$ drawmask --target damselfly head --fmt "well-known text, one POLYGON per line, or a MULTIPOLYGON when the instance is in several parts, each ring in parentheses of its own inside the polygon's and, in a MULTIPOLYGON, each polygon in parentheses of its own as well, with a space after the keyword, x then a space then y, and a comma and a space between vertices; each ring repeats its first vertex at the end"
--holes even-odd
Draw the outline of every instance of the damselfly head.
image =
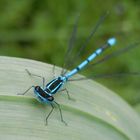
POLYGON ((34 87, 35 91, 39 92, 41 89, 41 87, 40 86, 36 86, 34 87))

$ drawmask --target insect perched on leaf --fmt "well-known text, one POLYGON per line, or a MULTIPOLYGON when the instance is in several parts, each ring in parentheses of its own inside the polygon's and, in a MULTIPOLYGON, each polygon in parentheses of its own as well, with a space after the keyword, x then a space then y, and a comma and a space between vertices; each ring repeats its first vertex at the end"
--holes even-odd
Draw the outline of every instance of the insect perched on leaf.
MULTIPOLYGON (((72 79, 75 74, 76 74, 84 68, 93 60, 101 54, 106 50, 115 45, 116 41, 116 40, 114 37, 107 39, 106 43, 97 49, 90 55, 81 63, 76 67, 70 71, 68 72, 67 68, 66 70, 66 65, 69 66, 72 64, 66 64, 67 62, 67 58, 65 59, 61 74, 57 77, 53 79, 45 85, 45 78, 41 76, 34 74, 32 74, 27 68, 26 71, 30 76, 34 76, 42 78, 43 83, 42 86, 34 86, 34 85, 28 88, 25 92, 21 93, 18 94, 23 95, 33 88, 37 99, 38 99, 38 101, 42 103, 51 105, 52 108, 46 118, 46 124, 49 117, 53 111, 55 104, 58 108, 60 113, 61 119, 62 122, 66 125, 68 124, 64 121, 62 113, 60 104, 55 101, 54 96, 57 93, 62 91, 66 91, 67 95, 68 95, 68 99, 72 99, 71 98, 66 88, 64 88, 64 85, 69 81, 73 81, 82 80, 85 78, 77 79, 72 79)), ((80 49, 77 55, 77 58, 82 50, 84 49, 89 41, 105 18, 107 14, 106 14, 100 18, 95 27, 87 38, 84 44, 80 49)), ((69 45, 66 52, 66 57, 71 55, 71 51, 73 49, 73 45, 74 43, 77 30, 77 24, 78 20, 76 20, 73 30, 70 40, 69 45)), ((138 46, 138 44, 133 44, 135 45, 128 46, 115 52, 110 55, 105 56, 104 58, 100 60, 96 63, 94 63, 94 65, 105 61, 111 58, 112 57, 122 53, 136 46, 138 46)), ((110 76, 112 75, 97 75, 97 77, 110 76)), ((135 75, 140 74, 136 72, 137 73, 126 73, 128 74, 135 75)), ((118 75, 126 75, 123 73, 119 73, 121 74, 115 74, 118 75)))

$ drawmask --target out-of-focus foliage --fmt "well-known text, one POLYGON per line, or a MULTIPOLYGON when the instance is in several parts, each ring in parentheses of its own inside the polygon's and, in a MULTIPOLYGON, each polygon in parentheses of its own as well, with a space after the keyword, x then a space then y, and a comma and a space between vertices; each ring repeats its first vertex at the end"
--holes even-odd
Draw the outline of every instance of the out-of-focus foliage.
MULTIPOLYGON (((117 1, 113 0, 112 1, 108 0, 104 2, 100 0, 75 0, 68 1, 62 0, 57 1, 39 0, 0 0, 0 55, 1 55, 30 58, 62 66, 64 58, 64 55, 76 16, 80 13, 78 28, 77 43, 74 45, 80 46, 88 35, 92 28, 95 24, 101 15, 107 11, 111 12, 102 25, 88 45, 87 51, 80 57, 82 60, 92 52, 96 48, 101 45, 106 41, 108 37, 115 36, 117 37, 118 42, 115 48, 110 51, 115 51, 117 47, 120 48, 132 43, 139 41, 140 27, 140 16, 139 18, 140 10, 140 2, 137 0, 117 1)), ((110 73, 119 72, 136 71, 140 71, 140 47, 124 55, 118 57, 113 59, 91 71, 87 71, 86 73, 110 73)), ((126 78, 118 78, 102 80, 100 81, 103 82, 111 88, 116 91, 130 103, 130 104, 135 105, 140 102, 140 90, 139 86, 140 76, 136 77, 131 77, 126 78)), ((103 54, 107 55, 109 51, 103 54)))

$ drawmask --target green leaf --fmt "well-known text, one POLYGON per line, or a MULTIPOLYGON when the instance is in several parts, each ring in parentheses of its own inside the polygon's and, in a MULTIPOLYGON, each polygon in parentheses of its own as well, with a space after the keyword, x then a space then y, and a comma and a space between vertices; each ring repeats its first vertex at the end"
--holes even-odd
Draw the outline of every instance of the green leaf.
POLYGON ((134 107, 136 111, 140 114, 140 104, 138 104, 134 107))
MULTIPOLYGON (((66 87, 68 90, 71 97, 75 99, 75 101, 67 99, 67 95, 63 92, 58 93, 55 95, 55 99, 61 106, 64 119, 68 124, 66 127, 60 120, 60 116, 59 111, 56 107, 48 121, 48 125, 45 127, 45 118, 49 112, 51 108, 48 104, 44 105, 38 102, 35 98, 32 90, 24 96, 18 95, 16 93, 23 92, 32 85, 42 85, 42 82, 40 78, 32 77, 28 75, 25 69, 27 69, 32 73, 46 77, 46 82, 49 82, 53 77, 53 71, 52 73, 53 66, 48 64, 31 60, 16 58, 4 57, 0 57, 0 139, 21 140, 26 140, 30 139, 37 140, 64 140, 68 139, 73 140, 83 140, 87 139, 102 140, 139 140, 140 136, 140 120, 138 114, 124 101, 114 93, 108 89, 97 83, 91 80, 80 81, 72 82, 67 83, 66 87)), ((56 67, 55 71, 55 75, 59 74, 61 69, 56 67)))

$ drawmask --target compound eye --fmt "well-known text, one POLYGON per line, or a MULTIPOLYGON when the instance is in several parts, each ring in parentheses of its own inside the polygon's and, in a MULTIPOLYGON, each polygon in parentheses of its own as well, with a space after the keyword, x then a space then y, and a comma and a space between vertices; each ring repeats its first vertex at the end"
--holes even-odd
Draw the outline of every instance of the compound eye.
POLYGON ((53 98, 55 97, 51 96, 47 98, 48 100, 49 101, 53 101, 55 99, 53 98))
POLYGON ((39 86, 35 86, 35 90, 38 91, 40 91, 40 87, 39 86))
POLYGON ((58 77, 58 80, 61 81, 62 81, 61 77, 58 77))

